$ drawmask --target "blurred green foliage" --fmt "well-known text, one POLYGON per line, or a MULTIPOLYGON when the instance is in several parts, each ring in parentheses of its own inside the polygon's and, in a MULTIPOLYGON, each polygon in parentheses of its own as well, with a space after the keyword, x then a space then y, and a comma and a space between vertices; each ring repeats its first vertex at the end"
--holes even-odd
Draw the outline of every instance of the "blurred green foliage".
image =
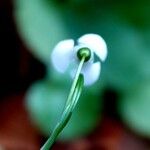
MULTIPOLYGON (((150 109, 148 109, 148 105, 150 102, 150 91, 149 87, 150 83, 146 83, 150 76, 150 5, 150 1, 142 0, 125 1, 99 0, 52 0, 15 0, 15 17, 20 34, 34 55, 47 66, 47 73, 46 80, 34 84, 29 91, 29 96, 27 96, 28 105, 27 105, 33 119, 39 127, 45 133, 49 133, 49 122, 51 130, 60 114, 66 99, 63 95, 57 103, 56 92, 60 91, 60 95, 67 94, 69 90, 63 90, 70 85, 71 81, 66 73, 63 77, 54 71, 53 67, 50 67, 50 54, 54 46, 61 40, 68 38, 76 39, 86 33, 96 33, 101 35, 106 40, 108 47, 108 57, 106 62, 103 66, 100 81, 94 87, 90 87, 92 94, 91 96, 84 95, 81 101, 84 104, 79 104, 80 114, 79 111, 75 112, 72 120, 68 125, 63 134, 65 139, 66 138, 76 137, 76 134, 81 135, 91 130, 96 125, 97 117, 100 113, 95 110, 94 106, 98 105, 99 92, 103 92, 107 88, 113 88, 120 96, 118 105, 118 109, 123 120, 130 126, 144 134, 146 130, 150 134, 150 119, 147 117, 150 113, 150 109), (80 124, 76 124, 77 120, 84 120, 83 126, 80 124), (52 84, 59 81, 61 86, 52 84), (91 103, 93 103, 93 109, 88 108, 91 103), (138 90, 134 89, 138 86, 138 90)), ((99 106, 100 104, 102 100, 99 100, 99 106)))
POLYGON ((144 82, 137 85, 130 90, 130 93, 124 97, 119 101, 118 108, 121 114, 124 118, 127 124, 132 127, 133 130, 138 131, 138 133, 148 137, 150 136, 150 107, 149 109, 150 103, 150 80, 145 82, 144 82))
MULTIPOLYGON (((48 80, 41 80, 32 85, 28 92, 26 97, 27 101, 26 100, 26 105, 31 116, 33 123, 37 125, 40 130, 46 135, 48 136, 55 126, 61 117, 61 115, 63 111, 68 94, 69 89, 64 88, 64 86, 60 85, 58 85, 58 83, 51 82, 48 80)), ((94 94, 89 90, 87 90, 82 92, 82 97, 77 105, 69 123, 62 132, 59 139, 63 140, 67 140, 81 136, 93 130, 97 123, 97 121, 100 117, 100 108, 99 103, 98 96, 94 94), (82 118, 82 122, 81 124, 81 120, 82 118)))

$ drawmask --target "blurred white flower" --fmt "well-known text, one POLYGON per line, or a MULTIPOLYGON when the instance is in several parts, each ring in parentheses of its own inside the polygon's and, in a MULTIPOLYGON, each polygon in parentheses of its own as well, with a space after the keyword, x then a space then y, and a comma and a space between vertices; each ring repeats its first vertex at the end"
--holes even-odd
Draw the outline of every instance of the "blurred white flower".
POLYGON ((91 50, 91 58, 86 62, 85 62, 81 71, 81 72, 84 76, 84 84, 86 85, 90 85, 97 81, 99 77, 101 69, 101 64, 100 60, 103 61, 106 59, 107 55, 107 47, 105 42, 102 37, 96 34, 86 34, 82 36, 77 40, 77 44, 76 46, 73 39, 71 39, 65 40, 58 43, 55 47, 52 53, 51 57, 52 63, 54 67, 58 72, 63 73, 67 71, 69 71, 70 75, 73 77, 74 77, 76 69, 80 62, 79 57, 78 59, 77 52, 82 48, 87 48, 91 50))

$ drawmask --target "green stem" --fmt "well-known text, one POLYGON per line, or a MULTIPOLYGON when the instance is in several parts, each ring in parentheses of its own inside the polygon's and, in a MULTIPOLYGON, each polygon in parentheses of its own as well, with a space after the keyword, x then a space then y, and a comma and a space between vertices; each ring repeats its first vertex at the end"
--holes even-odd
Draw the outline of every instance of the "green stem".
POLYGON ((72 97, 72 95, 74 92, 78 79, 82 68, 85 60, 86 56, 83 56, 78 67, 74 80, 69 94, 68 99, 66 103, 66 107, 67 106, 69 102, 71 97, 72 97))
POLYGON ((49 150, 52 146, 60 132, 61 132, 68 122, 77 103, 81 93, 83 85, 84 80, 82 75, 81 74, 81 70, 85 61, 86 55, 82 55, 84 56, 82 57, 76 73, 71 89, 65 106, 64 111, 62 115, 61 120, 58 122, 51 135, 46 142, 42 147, 41 150, 49 150))

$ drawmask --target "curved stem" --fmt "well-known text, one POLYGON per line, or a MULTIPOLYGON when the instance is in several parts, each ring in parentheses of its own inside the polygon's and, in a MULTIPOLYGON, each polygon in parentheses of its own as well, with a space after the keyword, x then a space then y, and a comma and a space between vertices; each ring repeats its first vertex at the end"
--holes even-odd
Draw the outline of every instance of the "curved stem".
POLYGON ((71 87, 71 88, 66 104, 60 121, 58 122, 51 135, 46 142, 42 147, 41 150, 49 150, 55 141, 60 132, 61 132, 68 122, 72 114, 73 110, 75 107, 81 94, 82 89, 84 81, 83 76, 82 74, 81 76, 81 70, 85 61, 86 56, 84 54, 83 56, 78 67, 73 83, 71 87))
POLYGON ((66 105, 67 106, 70 100, 70 98, 71 98, 77 83, 81 70, 83 66, 85 60, 85 56, 83 56, 78 67, 74 80, 72 84, 72 86, 67 100, 66 105))

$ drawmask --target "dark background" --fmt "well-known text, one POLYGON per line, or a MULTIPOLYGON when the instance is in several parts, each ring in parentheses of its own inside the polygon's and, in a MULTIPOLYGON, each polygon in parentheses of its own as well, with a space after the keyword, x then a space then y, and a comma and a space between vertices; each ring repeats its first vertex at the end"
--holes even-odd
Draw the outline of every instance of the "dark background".
POLYGON ((13 12, 12 14, 13 8, 12 1, 7 0, 3 1, 1 0, 0 3, 0 42, 1 47, 0 63, 1 67, 0 82, 1 89, 0 96, 1 97, 14 93, 16 93, 24 91, 28 87, 30 83, 39 78, 43 78, 45 70, 43 65, 36 60, 27 50, 23 43, 19 37, 19 36, 16 29, 13 17, 13 12))

